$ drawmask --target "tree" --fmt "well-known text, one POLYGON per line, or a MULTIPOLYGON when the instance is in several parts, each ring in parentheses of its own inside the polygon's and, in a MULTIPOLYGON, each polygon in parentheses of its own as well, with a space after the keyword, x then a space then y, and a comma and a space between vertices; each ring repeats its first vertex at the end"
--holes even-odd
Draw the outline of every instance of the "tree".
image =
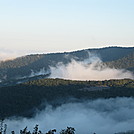
POLYGON ((63 129, 60 133, 61 134, 75 134, 75 129, 71 127, 67 127, 67 129, 63 129))
POLYGON ((54 130, 50 130, 45 134, 54 134, 56 131, 56 129, 52 129, 54 130))

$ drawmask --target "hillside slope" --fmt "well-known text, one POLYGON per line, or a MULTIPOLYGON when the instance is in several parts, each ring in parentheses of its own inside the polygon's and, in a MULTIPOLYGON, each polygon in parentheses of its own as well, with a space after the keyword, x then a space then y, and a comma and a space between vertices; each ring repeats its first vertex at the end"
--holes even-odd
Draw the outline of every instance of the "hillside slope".
POLYGON ((49 73, 49 66, 54 66, 58 63, 61 62, 64 64, 66 64, 70 62, 72 58, 76 60, 80 60, 81 61, 85 59, 89 58, 89 56, 88 52, 90 52, 100 57, 102 61, 108 63, 107 65, 111 67, 120 68, 129 69, 133 70, 134 66, 132 62, 133 62, 133 59, 134 47, 127 48, 119 47, 106 47, 108 48, 92 49, 82 50, 71 52, 60 53, 42 54, 29 55, 17 58, 13 60, 5 61, 0 62, 0 80, 5 81, 3 80, 15 79, 22 78, 20 77, 30 76, 32 71, 36 73, 37 72, 41 71, 41 69, 43 69, 47 72, 45 73, 49 73), (122 64, 121 67, 119 66, 120 62, 122 64), (127 62, 127 67, 126 64, 126 60, 127 62), (131 56, 132 54, 132 58, 131 56))
POLYGON ((106 65, 112 68, 125 69, 129 70, 134 71, 134 52, 124 57, 114 61, 108 62, 106 62, 106 65))

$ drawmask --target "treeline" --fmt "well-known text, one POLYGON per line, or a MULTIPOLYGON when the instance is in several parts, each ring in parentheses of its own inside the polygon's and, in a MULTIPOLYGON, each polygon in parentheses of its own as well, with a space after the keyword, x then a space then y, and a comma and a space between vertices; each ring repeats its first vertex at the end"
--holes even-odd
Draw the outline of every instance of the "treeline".
POLYGON ((35 80, 24 84, 20 84, 15 86, 1 87, 0 90, 0 118, 3 118, 13 116, 21 116, 32 117, 34 114, 34 109, 38 109, 40 110, 45 108, 46 104, 50 104, 54 107, 56 107, 65 103, 71 102, 70 98, 74 98, 79 101, 92 99, 105 98, 126 97, 134 97, 134 80, 127 79, 121 80, 96 81, 76 81, 57 79, 43 79, 41 80, 35 80))
MULTIPOLYGON (((39 125, 35 125, 35 128, 34 126, 33 131, 29 131, 27 125, 24 129, 20 130, 19 134, 55 134, 56 133, 56 129, 49 130, 48 132, 44 133, 40 130, 39 129, 39 125)), ((4 123, 4 120, 0 120, 0 134, 7 134, 7 124, 4 123)), ((60 134, 75 134, 75 129, 72 127, 67 127, 66 129, 62 129, 59 133, 60 134)), ((15 134, 17 133, 13 130, 12 129, 11 134, 15 134)))
POLYGON ((120 132, 114 134, 134 134, 134 130, 130 130, 132 131, 120 132))
MULTIPOLYGON (((55 134, 57 132, 56 129, 52 129, 45 133, 40 130, 39 129, 39 125, 35 125, 35 128, 34 126, 33 131, 29 131, 27 125, 24 129, 20 130, 19 134, 55 134)), ((76 132, 75 128, 71 127, 66 127, 68 128, 63 129, 58 133, 60 134, 76 134, 76 132)), ((7 134, 7 124, 4 123, 4 120, 0 120, 0 134, 7 134)), ((134 130, 130 130, 132 131, 120 132, 114 134, 134 134, 134 130)), ((11 134, 15 134, 17 133, 13 130, 12 129, 11 134)), ((97 134, 95 132, 91 134, 97 134)))
POLYGON ((106 87, 125 87, 134 88, 134 80, 130 79, 120 79, 114 80, 116 79, 111 80, 97 81, 84 81, 70 80, 66 80, 57 78, 55 79, 42 79, 30 81, 27 82, 22 84, 23 85, 29 85, 33 86, 31 85, 42 86, 60 86, 60 85, 64 86, 68 85, 75 86, 75 85, 87 87, 86 86, 92 87, 91 86, 97 87, 95 86, 106 87))

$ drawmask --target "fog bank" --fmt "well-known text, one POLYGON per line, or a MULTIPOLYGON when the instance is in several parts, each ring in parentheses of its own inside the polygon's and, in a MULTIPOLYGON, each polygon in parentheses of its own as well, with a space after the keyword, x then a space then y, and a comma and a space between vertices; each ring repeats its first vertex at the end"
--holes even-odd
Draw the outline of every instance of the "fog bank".
POLYGON ((5 120, 8 126, 8 132, 12 130, 14 130, 18 133, 20 129, 24 129, 27 125, 29 130, 33 130, 33 128, 35 124, 39 124, 39 129, 43 132, 45 132, 51 129, 55 128, 59 131, 57 133, 62 129, 66 128, 68 126, 74 127, 76 129, 76 133, 79 134, 93 134, 91 133, 95 132, 98 134, 113 134, 116 132, 124 131, 128 130, 132 130, 134 125, 134 99, 132 98, 116 98, 112 99, 100 99, 92 101, 88 101, 79 103, 73 103, 65 104, 61 106, 54 109, 50 106, 49 106, 44 110, 39 112, 39 110, 37 113, 35 117, 31 119, 21 118, 15 119, 5 120))
POLYGON ((122 79, 127 78, 134 79, 134 78, 133 74, 129 71, 123 69, 119 69, 111 68, 107 67, 101 60, 100 58, 95 55, 91 54, 93 55, 90 54, 88 59, 86 59, 83 61, 77 61, 73 59, 72 60, 71 62, 66 65, 61 63, 59 63, 55 66, 57 67, 50 67, 51 73, 50 78, 60 78, 64 79, 79 80, 101 80, 118 79, 122 79))

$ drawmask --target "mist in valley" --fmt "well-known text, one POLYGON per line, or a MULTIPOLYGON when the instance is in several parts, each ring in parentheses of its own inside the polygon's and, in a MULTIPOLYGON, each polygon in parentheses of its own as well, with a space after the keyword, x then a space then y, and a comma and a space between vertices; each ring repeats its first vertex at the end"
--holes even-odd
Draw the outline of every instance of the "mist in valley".
POLYGON ((79 134, 93 134, 91 133, 95 132, 98 134, 114 134, 115 132, 119 132, 123 131, 132 130, 134 125, 134 98, 113 98, 109 99, 100 99, 87 101, 76 103, 72 103, 64 104, 56 108, 52 108, 49 104, 47 108, 41 111, 37 111, 35 117, 31 118, 31 119, 15 117, 8 119, 5 120, 6 124, 7 122, 8 127, 7 131, 9 132, 13 130, 14 129, 19 134, 19 130, 24 128, 28 125, 28 130, 32 131, 34 126, 37 124, 39 125, 39 129, 43 132, 47 132, 48 130, 56 128, 57 129, 57 133, 68 126, 74 127, 76 129, 76 133, 79 134))
POLYGON ((122 79, 127 78, 134 79, 134 77, 133 73, 127 70, 123 69, 117 69, 108 67, 105 63, 102 62, 101 58, 97 55, 88 51, 87 50, 88 56, 88 58, 87 58, 82 61, 75 60, 78 58, 72 58, 71 62, 67 63, 69 64, 57 63, 56 67, 50 66, 50 69, 51 75, 48 77, 53 78, 60 78, 64 79, 79 80, 101 80, 118 79, 122 79))
MULTIPOLYGON (((76 128, 76 134, 90 134, 94 133, 101 134, 113 134, 116 132, 132 130, 134 125, 134 98, 113 98, 109 99, 100 99, 94 100, 84 101, 77 103, 70 103, 64 104, 54 109, 51 105, 46 106, 48 107, 41 111, 36 110, 36 114, 33 118, 13 117, 5 120, 5 122, 8 126, 7 132, 11 132, 13 130, 18 133, 20 129, 22 129, 28 126, 28 129, 32 131, 34 126, 37 124, 39 125, 39 129, 44 132, 47 132, 48 130, 56 128, 58 131, 57 133, 68 126, 76 128)), ((119 69, 111 68, 105 65, 99 57, 93 54, 89 54, 89 58, 82 61, 73 58, 70 63, 67 64, 59 63, 55 66, 50 66, 50 71, 43 68, 38 72, 31 71, 30 75, 25 77, 34 77, 34 76, 50 74, 49 78, 60 78, 74 80, 99 80, 118 79, 122 79, 127 78, 134 79, 133 74, 129 71, 123 69, 119 69)))
POLYGON ((0 57, 0 134, 125 134, 117 132, 125 132, 133 129, 134 134, 134 17, 132 17, 134 13, 134 0, 49 0, 0 0, 0 57), (62 129, 66 129, 67 127, 71 127, 75 129, 75 133, 60 133, 62 129), (33 133, 34 127, 39 124, 39 129, 43 133, 33 133), (24 133, 19 131, 27 128, 32 133, 24 133), (57 129, 56 133, 46 133, 52 129, 57 129), (7 132, 3 131, 7 123, 7 132))
MULTIPOLYGON (((62 63, 64 62, 58 62, 55 66, 51 66, 51 64, 48 69, 44 68, 42 68, 38 71, 31 70, 31 74, 27 76, 21 77, 18 79, 23 78, 30 78, 35 76, 46 75, 46 77, 53 78, 57 78, 75 80, 103 80, 118 79, 122 79, 126 78, 130 79, 134 79, 134 74, 130 71, 123 69, 117 69, 113 67, 114 68, 111 68, 104 63, 99 56, 94 53, 90 53, 89 51, 86 51, 89 57, 83 60, 79 60, 79 58, 77 57, 71 57, 71 62, 69 62, 66 64, 62 63)), ((65 54, 65 58, 70 58, 67 54, 67 57, 65 54)))

